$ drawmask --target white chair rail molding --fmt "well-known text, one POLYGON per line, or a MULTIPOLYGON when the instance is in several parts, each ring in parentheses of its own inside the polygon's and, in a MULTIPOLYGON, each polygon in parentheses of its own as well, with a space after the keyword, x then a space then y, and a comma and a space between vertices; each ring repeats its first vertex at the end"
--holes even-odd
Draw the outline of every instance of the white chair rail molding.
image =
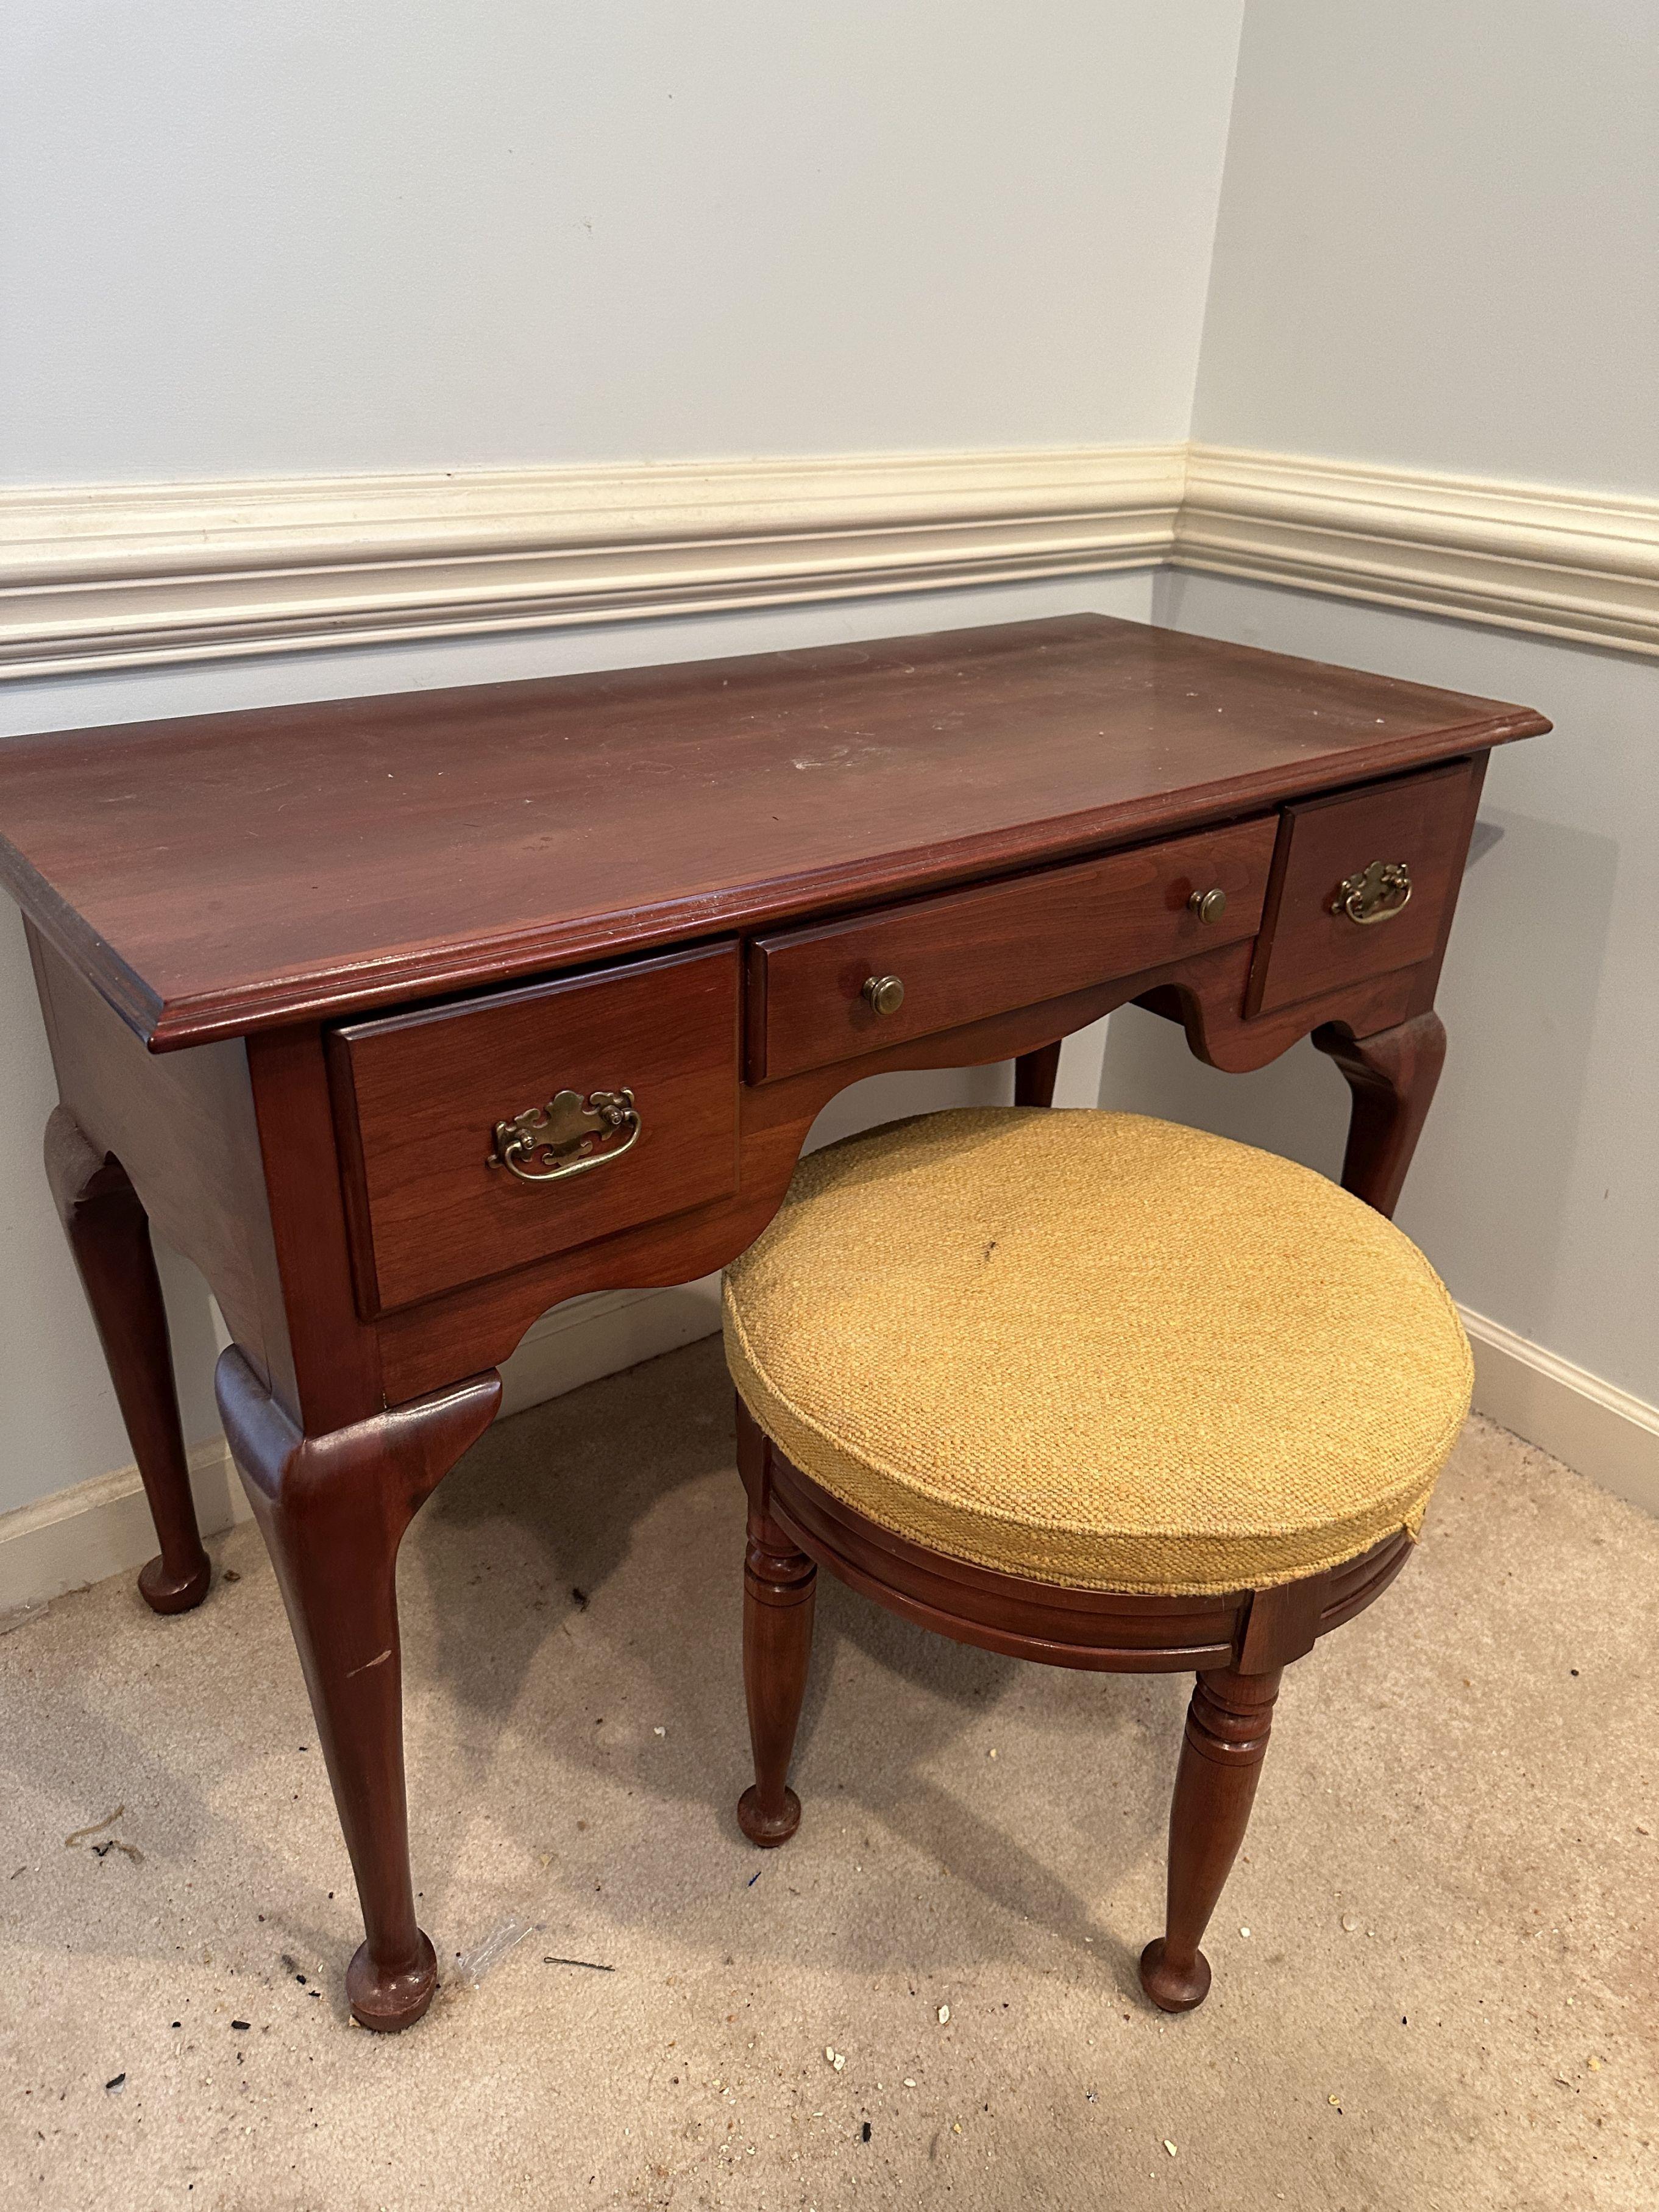
POLYGON ((216 483, 0 490, 0 677, 17 679, 268 654, 868 599, 1166 565, 1477 620, 1567 640, 1659 654, 1659 500, 1193 444, 879 454, 216 483))

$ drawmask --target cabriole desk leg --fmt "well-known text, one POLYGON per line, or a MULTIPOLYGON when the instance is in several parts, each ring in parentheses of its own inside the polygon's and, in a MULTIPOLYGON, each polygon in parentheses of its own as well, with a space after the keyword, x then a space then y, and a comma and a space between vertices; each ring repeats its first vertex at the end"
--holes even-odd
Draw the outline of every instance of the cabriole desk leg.
POLYGON ((1063 1042, 1058 1041, 1015 1058, 1015 1105, 1024 1107, 1051 1107, 1056 1085, 1063 1042))
POLYGON ((279 1579, 312 1704, 362 1909, 366 1938, 348 1967, 347 1989, 353 2014, 363 2027, 389 2032, 411 2026, 427 2009, 437 1983, 434 1948, 416 1919, 410 1864, 403 1744, 400 1647, 395 1583, 397 1550, 414 1513, 495 1416, 501 1385, 494 1371, 328 1434, 306 1437, 264 1390, 234 1347, 221 1357, 216 1383, 225 1428, 279 1579))
POLYGON ((161 1556, 144 1565, 137 1581, 142 1595, 157 1613, 176 1613, 199 1605, 210 1585, 210 1564, 201 1543, 179 1419, 167 1324, 144 1206, 118 1161, 95 1150, 70 1111, 60 1105, 49 1118, 44 1143, 46 1175, 88 1301, 160 1543, 161 1556))
POLYGON ((1340 1066, 1352 1093, 1352 1115, 1341 1178, 1343 1186, 1388 1218, 1392 1217, 1437 1085, 1446 1051, 1446 1032, 1437 1013, 1431 1010, 1389 1029, 1358 1039, 1340 1025, 1328 1024, 1313 1031, 1312 1042, 1340 1066))

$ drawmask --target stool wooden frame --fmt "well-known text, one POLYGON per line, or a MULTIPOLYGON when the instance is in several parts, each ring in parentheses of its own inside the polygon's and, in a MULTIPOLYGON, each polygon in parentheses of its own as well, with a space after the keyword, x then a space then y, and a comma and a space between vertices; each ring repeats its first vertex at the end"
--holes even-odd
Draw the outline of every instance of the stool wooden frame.
MULTIPOLYGON (((1267 1589, 1198 1597, 1078 1589, 992 1571, 905 1540, 835 1498, 780 1451, 738 1398, 738 1467, 749 1498, 742 1657, 756 1779, 739 1801, 737 1817, 746 1837, 764 1849, 787 1843, 800 1823, 800 1802, 787 1781, 809 1669, 817 1574, 821 1566, 901 1617, 957 1640, 1015 1657, 1104 1673, 1196 1672, 1170 1810, 1165 1932, 1143 1951, 1139 1971, 1145 1993, 1164 2012, 1182 2013, 1203 2002, 1212 1978, 1200 1944, 1246 1832, 1284 1668, 1379 1596, 1402 1568, 1413 1544, 1403 1529, 1337 1568, 1267 1589)), ((1053 1066, 1035 1054, 1019 1068, 1019 1103, 1048 1104, 1053 1097, 1053 1066)), ((1344 1182, 1376 1204, 1376 1164, 1351 1151, 1344 1182)), ((1396 1179, 1377 1210, 1391 1212, 1396 1179)))

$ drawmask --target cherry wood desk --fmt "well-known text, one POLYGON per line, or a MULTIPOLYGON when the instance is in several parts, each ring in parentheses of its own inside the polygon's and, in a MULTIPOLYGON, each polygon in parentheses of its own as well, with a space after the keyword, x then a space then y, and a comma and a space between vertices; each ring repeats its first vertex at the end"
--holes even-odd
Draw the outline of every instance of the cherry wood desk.
POLYGON ((1433 1000, 1489 748, 1550 726, 1536 712, 1099 617, 1085 617, 714 663, 59 733, 0 745, 0 875, 24 909, 63 1101, 47 1129, 46 1167, 93 1308, 161 1543, 140 1585, 158 1612, 198 1604, 210 1579, 191 1501, 149 1223, 201 1267, 234 1337, 216 1378, 226 1428, 282 1583, 360 1893, 367 1933, 346 1978, 364 2025, 406 2027, 430 2002, 434 1954, 416 1921, 408 1860, 394 1560, 411 1516, 495 1413, 499 1365, 545 1309, 579 1292, 694 1279, 738 1254, 775 1211, 816 1114, 839 1088, 876 1071, 1017 1060, 1020 1099, 1048 1102, 1061 1037, 1132 1000, 1183 1024, 1193 1051, 1222 1069, 1255 1069, 1310 1031, 1352 1087, 1345 1182, 1384 1212, 1395 1203, 1444 1053, 1433 1000))

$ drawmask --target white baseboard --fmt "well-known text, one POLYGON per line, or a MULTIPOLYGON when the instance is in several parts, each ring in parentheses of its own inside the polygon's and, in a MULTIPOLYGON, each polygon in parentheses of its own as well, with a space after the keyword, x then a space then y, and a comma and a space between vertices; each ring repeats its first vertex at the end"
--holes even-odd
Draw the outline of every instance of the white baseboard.
POLYGON ((1632 1504, 1659 1516, 1659 1409, 1465 1307, 1462 1316, 1474 1350, 1475 1369, 1474 1409, 1632 1504))
MULTIPOLYGON (((690 1285, 668 1289, 605 1292, 569 1301, 537 1322, 503 1370, 502 1413, 512 1413, 714 1332, 720 1326, 719 1277, 713 1275, 690 1285)), ((0 1617, 116 1574, 132 1574, 156 1553, 155 1540, 137 1467, 129 1465, 0 1516, 0 1617)), ((194 1447, 189 1459, 199 1524, 208 1538, 251 1516, 245 1493, 222 1436, 194 1447)))
POLYGON ((549 1313, 533 1326, 503 1369, 502 1414, 508 1415, 714 1333, 720 1327, 720 1276, 714 1273, 680 1287, 601 1292, 574 1299, 549 1313))
MULTIPOLYGON (((0 1515, 0 1614, 38 1603, 115 1574, 133 1572, 155 1554, 157 1544, 137 1467, 130 1465, 0 1515)), ((215 1534, 252 1515, 223 1437, 216 1437, 193 1448, 189 1457, 198 1521, 204 1536, 215 1534)))
MULTIPOLYGON (((1659 1516, 1659 1410, 1470 1310, 1462 1309, 1476 1358, 1475 1409, 1616 1494, 1659 1516)), ((715 1332, 720 1324, 719 1277, 713 1275, 682 1287, 597 1293, 556 1309, 534 1326, 503 1370, 503 1414, 510 1414, 715 1332)), ((155 1540, 136 1467, 129 1466, 0 1516, 0 1616, 118 1573, 132 1573, 155 1553, 155 1540)), ((249 1510, 222 1437, 191 1450, 191 1477, 203 1534, 210 1536, 249 1516, 249 1510)), ((1078 1069, 1080 1090, 1095 1082, 1093 1038, 1088 1066, 1078 1069)))

